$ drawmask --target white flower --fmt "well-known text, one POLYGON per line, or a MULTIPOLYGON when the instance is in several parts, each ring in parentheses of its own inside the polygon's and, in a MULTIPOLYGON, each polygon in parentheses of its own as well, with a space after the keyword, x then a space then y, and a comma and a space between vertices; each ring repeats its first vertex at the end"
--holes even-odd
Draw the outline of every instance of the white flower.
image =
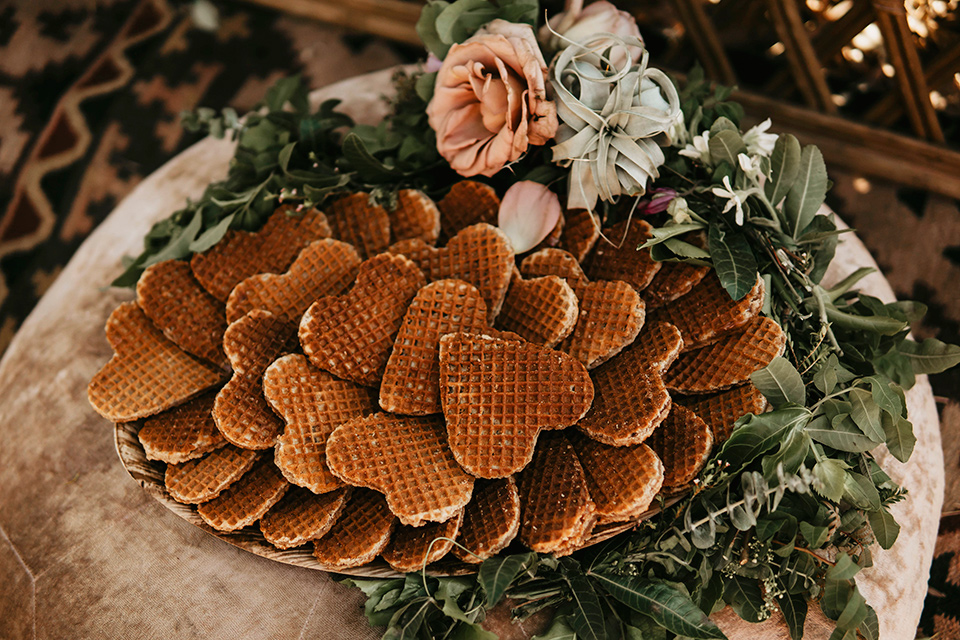
POLYGON ((677 119, 667 133, 670 139, 669 145, 676 147, 684 147, 690 143, 690 135, 685 122, 683 111, 679 111, 677 119))
POLYGON ((648 179, 656 178, 665 159, 660 143, 678 118, 679 96, 671 80, 661 71, 647 66, 649 53, 644 49, 638 63, 633 63, 628 56, 621 56, 621 66, 612 65, 613 56, 605 58, 611 48, 626 50, 630 47, 642 47, 642 41, 635 37, 620 38, 611 34, 600 34, 582 44, 572 44, 558 54, 551 69, 550 80, 556 97, 557 113, 561 123, 556 135, 557 145, 553 147, 553 162, 570 169, 567 209, 593 209, 598 198, 611 203, 621 195, 639 195, 644 193, 648 179))
POLYGON ((693 221, 691 215, 691 211, 685 199, 681 197, 675 197, 669 204, 667 208, 667 212, 671 217, 675 223, 680 224, 693 221))
POLYGON ((710 135, 709 131, 704 131, 701 135, 697 135, 684 148, 678 152, 680 155, 699 161, 705 165, 712 166, 712 160, 709 149, 709 139, 710 135))
POLYGON ((731 184, 729 176, 724 176, 723 181, 724 188, 716 187, 711 189, 712 193, 719 198, 728 199, 722 213, 727 213, 731 208, 736 207, 736 224, 742 226, 744 221, 743 200, 750 192, 735 190, 731 184))
POLYGON ((751 156, 741 153, 738 156, 738 163, 741 169, 747 177, 752 181, 760 183, 763 176, 761 168, 761 160, 759 156, 751 156))
POLYGON ((743 134, 743 140, 750 155, 760 155, 769 157, 778 138, 777 134, 765 133, 771 127, 771 121, 768 117, 765 121, 751 128, 743 134))

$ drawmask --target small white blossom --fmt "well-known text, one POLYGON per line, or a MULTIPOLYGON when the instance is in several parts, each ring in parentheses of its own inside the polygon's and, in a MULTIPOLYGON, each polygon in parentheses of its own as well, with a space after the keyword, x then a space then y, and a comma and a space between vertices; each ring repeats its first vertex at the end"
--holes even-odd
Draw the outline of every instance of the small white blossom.
POLYGON ((725 176, 723 179, 724 188, 716 187, 711 189, 712 193, 719 198, 728 199, 722 213, 727 213, 731 208, 736 207, 736 224, 742 226, 744 221, 743 200, 748 194, 748 192, 735 190, 730 182, 729 176, 725 176))
POLYGON ((677 224, 692 222, 691 211, 685 199, 681 197, 675 197, 669 204, 666 211, 677 224))
POLYGON ((667 132, 670 139, 670 146, 677 147, 683 147, 689 144, 690 140, 690 135, 685 122, 683 112, 680 110, 676 121, 667 132))
POLYGON ((738 163, 741 169, 750 180, 757 182, 761 182, 762 175, 760 157, 755 155, 751 156, 741 153, 738 156, 738 163))
POLYGON ((751 128, 743 134, 743 140, 750 155, 760 155, 769 157, 778 138, 778 134, 765 133, 771 127, 771 120, 768 118, 761 123, 751 128))
POLYGON ((700 135, 696 136, 692 139, 691 143, 686 145, 686 147, 678 152, 681 155, 699 161, 708 166, 712 166, 712 160, 709 149, 709 131, 705 131, 700 135))

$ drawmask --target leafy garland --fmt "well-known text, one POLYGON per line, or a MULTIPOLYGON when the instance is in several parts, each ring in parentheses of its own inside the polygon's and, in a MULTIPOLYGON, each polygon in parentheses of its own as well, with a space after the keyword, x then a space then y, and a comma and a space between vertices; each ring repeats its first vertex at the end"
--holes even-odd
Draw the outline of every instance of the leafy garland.
MULTIPOLYGON (((605 221, 656 211, 657 229, 647 245, 656 259, 710 263, 733 299, 744 296, 760 273, 768 290, 763 312, 780 323, 788 337, 787 354, 751 377, 774 411, 743 417, 697 478, 693 492, 628 534, 562 559, 530 553, 490 558, 473 577, 431 577, 421 573, 388 580, 347 580, 367 594, 366 613, 372 625, 387 626, 384 638, 496 638, 480 626, 488 611, 508 597, 516 619, 554 607, 553 625, 537 639, 722 638, 723 634, 706 615, 729 605, 744 620, 759 622, 779 609, 794 639, 800 639, 809 602, 816 602, 837 627, 831 639, 878 638, 878 618, 856 587, 855 575, 872 564, 870 544, 891 548, 900 530, 888 508, 906 495, 881 469, 870 452, 883 443, 898 460, 907 461, 916 443, 903 395, 919 374, 938 372, 960 363, 960 348, 934 340, 918 343, 908 339, 909 325, 924 316, 923 305, 907 302, 883 303, 852 288, 869 271, 859 270, 830 289, 820 284, 841 234, 831 216, 818 213, 829 185, 820 151, 784 134, 767 154, 755 152, 763 129, 741 130, 742 107, 728 100, 730 89, 712 87, 697 69, 679 83, 684 120, 653 188, 631 207, 603 205, 605 221), (669 207, 656 207, 660 197, 669 197, 669 207)), ((131 287, 147 265, 209 249, 229 229, 257 229, 280 202, 319 207, 333 193, 364 190, 389 206, 398 188, 416 187, 438 197, 458 178, 439 155, 425 113, 432 86, 431 73, 396 74, 392 114, 376 127, 356 125, 329 100, 311 113, 306 88, 296 77, 278 81, 255 111, 240 119, 235 112, 201 109, 183 116, 186 128, 238 140, 227 178, 208 187, 202 197, 151 228, 143 251, 114 284, 131 287)), ((460 42, 495 16, 535 23, 536 1, 433 0, 417 27, 432 50, 460 42)), ((501 189, 517 179, 537 180, 563 192, 566 173, 534 151, 490 182, 501 189)))

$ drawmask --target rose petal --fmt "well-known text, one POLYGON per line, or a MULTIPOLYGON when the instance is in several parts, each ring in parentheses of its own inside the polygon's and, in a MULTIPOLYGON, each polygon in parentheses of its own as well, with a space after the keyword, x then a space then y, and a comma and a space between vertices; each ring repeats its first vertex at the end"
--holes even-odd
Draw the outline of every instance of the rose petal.
POLYGON ((533 249, 552 231, 558 222, 561 214, 561 209, 558 197, 544 185, 530 181, 520 181, 511 186, 503 197, 498 214, 498 225, 511 240, 515 253, 520 254, 533 249))

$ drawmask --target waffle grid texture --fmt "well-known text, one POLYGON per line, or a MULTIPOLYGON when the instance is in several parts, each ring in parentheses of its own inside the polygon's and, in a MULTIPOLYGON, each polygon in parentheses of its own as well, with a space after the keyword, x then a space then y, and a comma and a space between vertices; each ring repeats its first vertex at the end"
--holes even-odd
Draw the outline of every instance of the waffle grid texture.
POLYGON ((106 337, 116 353, 91 380, 88 386, 88 399, 95 410, 104 417, 114 422, 128 422, 155 414, 185 402, 222 382, 225 376, 223 370, 200 360, 183 351, 161 333, 134 302, 120 304, 111 314, 106 325, 106 337))
POLYGON ((679 396, 678 401, 696 414, 710 426, 716 444, 721 444, 730 436, 737 420, 745 415, 763 413, 767 405, 766 399, 754 385, 748 382, 725 391, 699 396, 679 396))
POLYGON ((461 466, 477 477, 505 477, 523 468, 530 461, 539 431, 573 425, 587 412, 593 399, 593 383, 581 364, 567 355, 527 343, 498 340, 487 337, 460 333, 443 336, 440 351, 442 400, 450 446, 461 466))
POLYGON ((314 240, 331 237, 331 228, 322 212, 311 210, 297 216, 291 207, 284 205, 271 215, 262 229, 256 232, 228 230, 223 239, 206 252, 196 254, 191 258, 190 265, 196 279, 216 299, 225 303, 234 287, 244 279, 260 273, 278 273, 287 269, 302 249, 314 240))
POLYGON ((521 507, 519 495, 514 477, 494 480, 478 480, 475 486, 473 500, 466 506, 457 542, 467 549, 470 553, 459 547, 454 547, 453 552, 456 557, 465 562, 477 564, 496 554, 508 546, 519 532, 521 507))
POLYGON ((291 486, 280 501, 268 510, 261 518, 259 524, 262 535, 271 544, 280 549, 294 548, 321 537, 331 529, 343 511, 350 491, 346 488, 320 495, 299 487, 291 486))
POLYGON ((207 393, 185 404, 146 419, 138 434, 139 440, 148 459, 174 464, 194 459, 228 444, 217 428, 212 413, 216 393, 207 393))
POLYGON ((354 246, 361 258, 367 259, 385 251, 389 245, 391 232, 389 216, 384 208, 371 202, 370 193, 358 192, 336 200, 325 207, 333 237, 354 246))
POLYGON ((678 299, 691 291, 711 271, 710 267, 681 262, 664 262, 659 270, 643 293, 646 304, 651 309, 659 307, 678 299))
POLYGON ((443 558, 453 546, 462 522, 462 511, 444 523, 433 523, 418 527, 400 525, 394 531, 390 541, 382 553, 383 559, 395 570, 402 573, 407 573, 420 570, 424 567, 443 558))
POLYGON ((165 485, 168 492, 174 500, 187 504, 196 504, 208 501, 216 497, 249 470, 261 455, 257 452, 228 445, 203 457, 180 464, 169 464, 165 472, 165 485))
POLYGON ((579 262, 583 262, 586 257, 594 247, 600 237, 600 226, 599 219, 589 211, 581 209, 566 213, 566 224, 560 240, 560 247, 574 256, 579 262))
POLYGON ((696 476, 705 464, 713 446, 713 435, 708 425, 689 409, 677 404, 672 407, 670 413, 648 443, 651 448, 663 462, 664 472, 663 491, 667 492, 687 486, 696 476))
POLYGON ((418 238, 430 244, 435 243, 440 233, 441 223, 440 212, 435 203, 424 192, 414 189, 404 189, 397 192, 397 206, 392 210, 387 210, 392 239, 396 241, 413 238, 418 238))
POLYGON ((304 311, 317 299, 323 296, 338 295, 347 289, 356 278, 361 262, 359 255, 352 245, 331 239, 323 239, 312 243, 303 250, 285 274, 260 274, 252 276, 239 283, 230 294, 226 306, 227 320, 232 323, 253 309, 262 309, 287 322, 294 324, 298 323, 304 311))
POLYGON ((228 365, 222 347, 222 338, 228 324, 224 321, 224 305, 204 290, 194 277, 188 261, 170 260, 147 267, 136 284, 137 303, 154 325, 162 331, 165 336, 184 350, 224 368, 228 365))
POLYGON ((579 307, 575 291, 562 279, 552 275, 524 280, 518 277, 513 278, 496 321, 497 328, 516 333, 528 341, 550 348, 554 347, 573 331, 579 314, 579 307))
POLYGON ((584 472, 590 497, 594 501, 598 517, 610 522, 632 520, 647 510, 661 488, 664 478, 664 466, 657 455, 645 444, 623 447, 615 447, 603 444, 585 436, 572 434, 570 439, 584 472))
POLYGON ((441 230, 439 241, 444 244, 452 237, 467 227, 479 223, 496 224, 500 205, 500 200, 495 191, 491 186, 475 181, 463 180, 454 184, 446 195, 437 203, 441 216, 441 230))
POLYGON ((588 255, 584 261, 584 271, 591 280, 619 280, 629 283, 637 292, 642 292, 650 283, 663 264, 655 261, 651 258, 649 249, 637 250, 651 235, 652 227, 645 221, 633 219, 626 234, 628 221, 621 222, 604 232, 606 239, 600 239, 596 244, 592 253, 588 255))
POLYGON ((264 457, 249 471, 215 498, 197 506, 198 515, 209 525, 219 531, 236 531, 254 523, 275 504, 281 499, 290 486, 282 476, 269 457, 264 457))
POLYGON ((355 489, 351 494, 343 513, 328 533, 314 541, 314 555, 323 567, 333 570, 361 566, 371 561, 386 547, 397 522, 396 518, 389 509, 381 494, 367 489, 355 489))

